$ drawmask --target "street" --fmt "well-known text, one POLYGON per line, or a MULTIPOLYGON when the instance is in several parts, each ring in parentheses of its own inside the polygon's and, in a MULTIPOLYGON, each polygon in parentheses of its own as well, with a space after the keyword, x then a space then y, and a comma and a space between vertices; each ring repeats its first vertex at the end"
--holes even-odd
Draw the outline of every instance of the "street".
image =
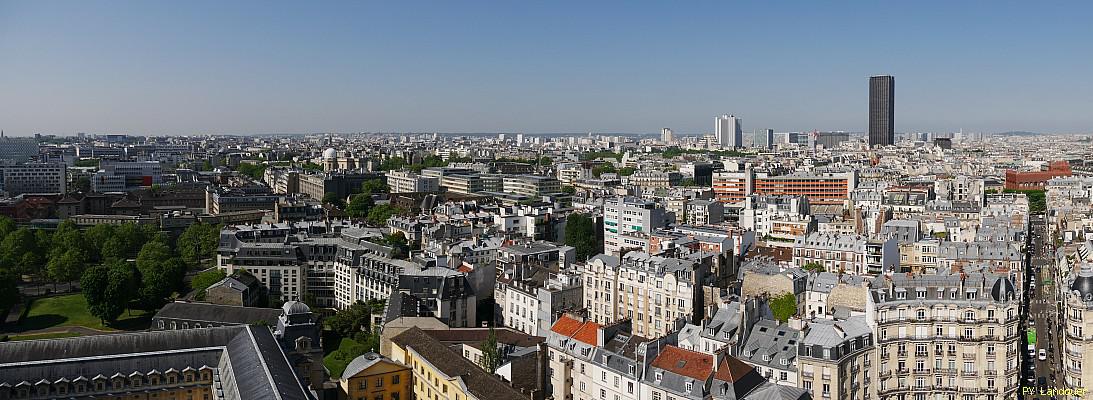
MULTIPOLYGON (((1034 334, 1025 335, 1030 338, 1035 337, 1036 354, 1029 355, 1027 345, 1021 350, 1023 365, 1023 385, 1051 388, 1063 387, 1062 375, 1057 373, 1062 366, 1057 357, 1061 355, 1058 348, 1063 326, 1056 323, 1059 313, 1054 285, 1051 274, 1053 262, 1049 246, 1044 243, 1046 233, 1042 216, 1034 216, 1030 218, 1032 236, 1029 251, 1031 258, 1027 274, 1028 282, 1024 285, 1027 290, 1035 285, 1027 302, 1027 327, 1034 329, 1034 334), (1046 352, 1046 360, 1039 360, 1039 354, 1042 349, 1046 352)), ((1029 396, 1026 398, 1050 398, 1045 396, 1029 396)))

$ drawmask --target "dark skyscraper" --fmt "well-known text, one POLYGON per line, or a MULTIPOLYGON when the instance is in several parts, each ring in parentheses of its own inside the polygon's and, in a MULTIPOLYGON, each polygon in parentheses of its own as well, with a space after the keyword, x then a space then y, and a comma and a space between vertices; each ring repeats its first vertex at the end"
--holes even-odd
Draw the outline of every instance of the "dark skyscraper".
POLYGON ((894 144, 894 77, 887 75, 870 77, 869 100, 869 115, 868 142, 870 147, 894 144))

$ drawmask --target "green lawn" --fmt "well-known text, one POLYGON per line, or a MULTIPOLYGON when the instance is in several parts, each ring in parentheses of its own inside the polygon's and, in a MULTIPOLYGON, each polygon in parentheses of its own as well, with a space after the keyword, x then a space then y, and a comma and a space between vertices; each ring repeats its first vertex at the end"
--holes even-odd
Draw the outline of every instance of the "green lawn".
POLYGON ((150 316, 140 310, 125 311, 111 327, 104 327, 98 318, 93 316, 88 312, 86 300, 81 293, 69 295, 37 299, 32 302, 26 316, 17 327, 17 331, 37 330, 60 326, 80 326, 100 330, 116 330, 145 329, 150 320, 150 316))
POLYGON ((340 377, 342 373, 351 361, 358 356, 368 351, 364 346, 352 339, 348 338, 343 338, 339 343, 338 348, 324 357, 323 362, 329 372, 331 377, 340 377))
POLYGON ((34 334, 24 335, 20 335, 12 336, 8 339, 11 341, 30 340, 49 339, 64 338, 82 336, 78 333, 72 332, 57 332, 55 333, 34 334))

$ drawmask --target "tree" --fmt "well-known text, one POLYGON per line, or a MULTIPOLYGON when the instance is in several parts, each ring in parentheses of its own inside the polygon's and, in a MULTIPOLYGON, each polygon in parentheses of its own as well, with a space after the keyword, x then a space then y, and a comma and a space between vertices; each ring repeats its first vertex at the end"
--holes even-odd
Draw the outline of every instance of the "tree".
POLYGON ((402 232, 395 232, 384 236, 384 243, 394 249, 392 256, 392 258, 401 259, 409 258, 409 247, 408 240, 402 232))
POLYGON ((372 209, 375 203, 370 194, 360 194, 352 197, 349 203, 345 208, 346 214, 354 218, 365 218, 372 209))
POLYGON ((492 326, 491 326, 486 340, 481 343, 483 355, 480 361, 480 366, 488 372, 491 373, 495 372, 501 363, 501 355, 498 346, 497 336, 492 326))
POLYGON ((384 171, 399 170, 403 169, 406 165, 405 159, 398 157, 392 157, 385 160, 380 164, 379 169, 384 171))
POLYGON ((361 189, 361 193, 366 194, 370 194, 385 193, 389 192, 389 188, 384 179, 376 178, 378 179, 371 179, 363 182, 361 189))
POLYGON ((154 310, 166 303, 167 299, 180 285, 184 272, 184 267, 180 260, 174 256, 171 249, 167 244, 157 240, 146 243, 141 249, 136 259, 136 265, 140 275, 140 283, 138 299, 143 308, 147 310, 154 310))
POLYGON ((617 172, 615 166, 611 163, 604 163, 604 164, 594 167, 592 171, 593 176, 599 178, 602 174, 607 173, 613 173, 617 172))
POLYGON ((176 242, 176 247, 183 260, 187 263, 193 265, 205 259, 214 257, 219 243, 220 226, 202 223, 195 223, 187 228, 178 238, 176 242))
POLYGON ((191 290, 196 292, 195 298, 198 300, 203 300, 205 296, 205 289, 222 280, 226 277, 226 273, 219 269, 212 269, 198 274, 191 280, 191 290))
POLYGON ((576 187, 566 185, 561 187, 561 192, 567 194, 572 195, 576 193, 576 187))
POLYGON ((697 184, 695 180, 691 178, 685 178, 680 181, 679 187, 680 186, 686 187, 693 186, 697 186, 697 184))
POLYGON ((48 276, 53 283, 65 283, 75 281, 79 279, 84 271, 87 261, 87 257, 83 250, 79 248, 70 248, 59 255, 51 257, 47 263, 46 270, 48 276))
POLYGON ((17 226, 13 220, 5 216, 0 216, 0 241, 7 237, 7 235, 13 232, 17 229, 17 226))
POLYGON ((7 269, 0 269, 0 310, 5 310, 19 300, 19 291, 17 286, 19 282, 19 275, 7 269))
POLYGON ((791 317, 797 314, 797 303, 795 295, 791 293, 787 293, 771 299, 770 304, 771 309, 775 318, 781 322, 786 322, 791 317))
POLYGON ((339 311, 332 316, 326 319, 326 322, 333 332, 344 338, 352 338, 370 326, 371 318, 371 311, 369 306, 362 301, 358 301, 346 308, 339 311))
POLYGON ((564 244, 575 247, 577 260, 586 260, 591 257, 602 252, 603 246, 602 240, 595 240, 598 237, 596 224, 591 217, 580 213, 572 213, 567 217, 564 236, 564 244))
POLYGON ((405 213, 405 210, 399 207, 389 204, 382 204, 372 207, 369 211, 366 218, 368 223, 374 226, 384 226, 389 218, 395 215, 400 215, 405 213))
POLYGON ((545 156, 543 156, 539 158, 538 163, 541 165, 552 165, 553 161, 551 157, 545 156))
POLYGON ((267 166, 263 164, 245 163, 240 163, 237 169, 241 174, 248 176, 255 180, 261 181, 263 179, 265 170, 266 170, 267 166))
POLYGON ((114 236, 114 226, 107 224, 98 224, 87 229, 84 233, 84 237, 86 241, 85 245, 89 251, 89 257, 96 261, 104 259, 102 254, 102 250, 108 240, 114 236))
POLYGON ((112 261, 106 264, 93 267, 86 270, 81 278, 81 288, 87 302, 89 312, 100 319, 105 324, 113 323, 122 314, 135 292, 136 286, 136 273, 133 267, 122 261, 112 261))
POLYGON ((805 264, 802 268, 807 271, 822 272, 826 271, 824 265, 818 262, 810 262, 805 264))
POLYGON ((322 199, 322 203, 331 205, 338 208, 345 208, 345 200, 340 197, 334 192, 327 192, 322 199))
POLYGON ((0 243, 0 259, 6 265, 13 265, 18 267, 17 271, 26 274, 32 274, 40 271, 44 264, 44 257, 38 253, 39 249, 38 244, 38 238, 34 231, 24 227, 16 229, 5 237, 0 243))

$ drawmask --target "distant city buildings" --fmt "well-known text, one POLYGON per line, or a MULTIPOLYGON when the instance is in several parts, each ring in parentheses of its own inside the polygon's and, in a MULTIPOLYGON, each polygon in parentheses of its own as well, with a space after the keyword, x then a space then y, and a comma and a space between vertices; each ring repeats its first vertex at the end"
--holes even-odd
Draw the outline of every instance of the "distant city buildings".
POLYGON ((715 118, 715 136, 718 146, 722 149, 734 149, 741 148, 743 144, 742 130, 739 118, 731 115, 723 115, 715 118))

